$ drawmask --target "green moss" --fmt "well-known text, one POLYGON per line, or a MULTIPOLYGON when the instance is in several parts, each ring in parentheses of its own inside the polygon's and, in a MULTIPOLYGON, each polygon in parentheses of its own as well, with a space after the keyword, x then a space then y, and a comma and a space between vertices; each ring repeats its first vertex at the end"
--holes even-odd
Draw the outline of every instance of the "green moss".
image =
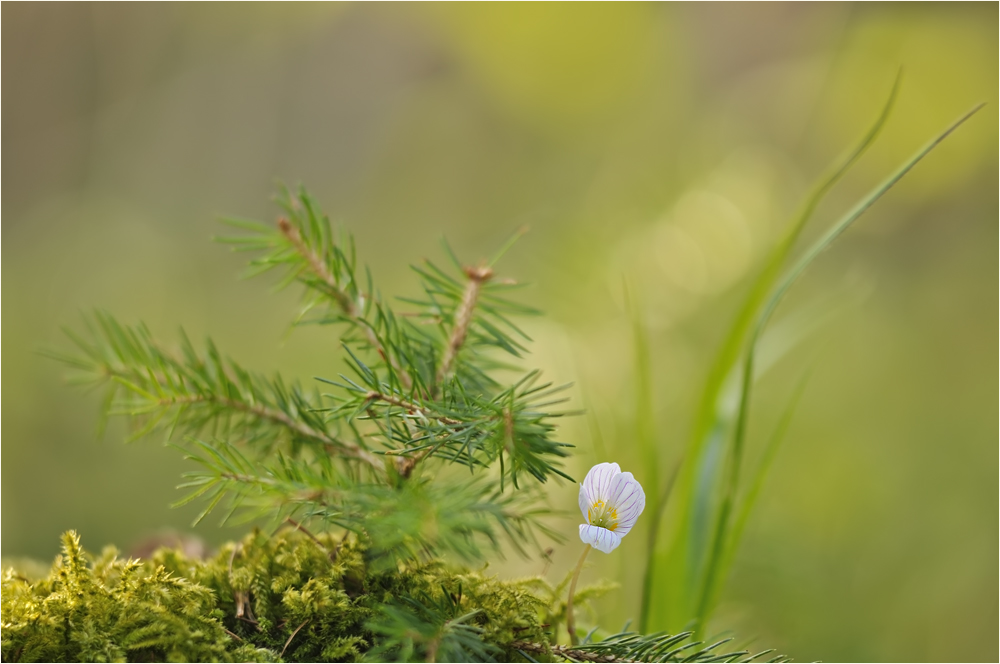
POLYGON ((12 568, 4 570, 2 582, 2 655, 4 661, 357 661, 369 657, 429 659, 466 654, 479 658, 522 659, 509 645, 517 640, 549 644, 551 626, 560 620, 564 605, 558 599, 559 591, 540 578, 506 582, 483 573, 450 567, 438 561, 402 564, 387 570, 353 539, 320 534, 315 540, 291 529, 271 536, 256 530, 241 542, 228 544, 207 561, 188 558, 176 549, 160 549, 148 561, 122 560, 112 547, 94 559, 83 551, 74 532, 64 535, 63 550, 46 578, 33 582, 12 568))

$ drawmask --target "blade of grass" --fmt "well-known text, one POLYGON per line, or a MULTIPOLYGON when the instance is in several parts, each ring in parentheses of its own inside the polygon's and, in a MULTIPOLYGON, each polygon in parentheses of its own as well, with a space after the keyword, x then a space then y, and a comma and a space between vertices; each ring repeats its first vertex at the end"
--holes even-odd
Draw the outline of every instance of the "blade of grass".
MULTIPOLYGON (((706 446, 727 429, 734 411, 725 408, 725 396, 733 379, 740 353, 757 312, 779 276, 781 269, 805 226, 824 197, 873 143, 884 127, 896 99, 901 79, 901 71, 896 78, 888 98, 879 116, 855 148, 816 185, 794 217, 785 236, 770 252, 724 341, 710 371, 697 412, 691 438, 686 450, 679 490, 681 497, 691 495, 691 485, 699 476, 712 480, 718 475, 710 469, 696 475, 698 460, 706 446)), ((699 558, 698 550, 686 551, 690 542, 678 541, 667 562, 677 555, 680 559, 670 587, 676 590, 692 584, 697 576, 690 563, 699 558)), ((647 552, 647 564, 643 593, 651 595, 655 580, 652 568, 655 564, 658 542, 651 542, 647 552)), ((673 531, 683 535, 678 540, 686 540, 683 534, 691 530, 691 510, 681 510, 681 521, 673 531)), ((640 616, 640 625, 648 627, 651 607, 645 606, 640 616)), ((664 501, 650 517, 658 522, 663 519, 666 505, 664 501)), ((669 611, 663 618, 664 627, 671 627, 669 611)), ((710 496, 712 491, 701 491, 702 495, 710 496)), ((683 621, 691 616, 679 616, 683 621)), ((702 508, 701 513, 709 514, 702 508)), ((682 600, 682 605, 690 602, 682 600)))
MULTIPOLYGON (((790 423, 803 394, 811 372, 807 372, 796 386, 775 429, 767 443, 761 460, 754 474, 752 483, 740 506, 719 567, 719 576, 727 574, 752 511, 771 466, 784 440, 790 423)), ((714 596, 709 597, 709 611, 714 607, 722 584, 716 584, 714 596)))
POLYGON ((745 440, 756 347, 761 333, 787 292, 809 265, 865 212, 941 142, 982 108, 986 104, 979 104, 961 117, 940 134, 930 141, 898 169, 842 217, 816 242, 805 253, 779 283, 766 302, 751 331, 742 371, 739 408, 733 437, 732 454, 728 460, 723 500, 720 508, 712 550, 696 616, 698 630, 702 630, 708 615, 710 599, 718 582, 719 563, 726 544, 726 537, 739 480, 741 463, 745 440))
POLYGON ((901 72, 895 80, 889 96, 878 118, 860 142, 840 165, 831 170, 812 191, 796 215, 784 238, 772 251, 753 286, 749 295, 728 335, 714 366, 702 400, 702 405, 699 414, 700 420, 695 439, 702 437, 711 428, 717 399, 723 385, 737 361, 740 350, 756 314, 779 276, 781 269, 802 231, 824 197, 868 149, 882 131, 894 105, 901 79, 901 72))
MULTIPOLYGON (((644 571, 641 599, 640 618, 648 618, 652 597, 652 565, 647 565, 644 571)), ((664 510, 672 492, 681 468, 682 462, 678 460, 657 503, 654 507, 654 513, 660 513, 664 510)), ((651 553, 659 536, 660 519, 651 521, 647 544, 647 548, 651 553)), ((647 624, 640 622, 640 633, 648 633, 647 624)))
POLYGON ((635 400, 636 441, 641 462, 645 469, 642 484, 651 495, 659 496, 658 456, 655 441, 655 421, 654 423, 650 348, 646 327, 643 321, 637 296, 625 285, 626 306, 630 315, 634 350, 635 400))

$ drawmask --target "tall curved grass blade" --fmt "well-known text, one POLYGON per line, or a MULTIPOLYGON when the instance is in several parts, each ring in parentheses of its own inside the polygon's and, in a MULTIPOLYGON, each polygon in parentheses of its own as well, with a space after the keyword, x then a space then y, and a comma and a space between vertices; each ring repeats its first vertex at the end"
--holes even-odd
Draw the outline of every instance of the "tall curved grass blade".
MULTIPOLYGON (((736 413, 736 400, 725 398, 735 392, 737 364, 755 316, 780 275, 781 269, 805 226, 824 197, 874 142, 883 129, 896 99, 901 79, 901 72, 896 78, 888 98, 879 116, 855 148, 820 180, 795 215, 784 238, 771 250, 753 284, 715 359, 700 400, 691 437, 684 455, 684 463, 678 489, 682 499, 692 493, 692 485, 699 480, 698 467, 702 466, 701 479, 714 485, 719 475, 718 466, 723 454, 710 454, 709 463, 701 463, 706 447, 721 453, 725 433, 736 413)), ((695 511, 704 519, 710 518, 711 511, 706 504, 700 507, 681 505, 678 510, 679 520, 675 527, 660 529, 665 535, 675 533, 671 547, 664 556, 657 556, 660 542, 652 542, 648 552, 643 593, 651 595, 656 582, 653 567, 667 571, 666 585, 682 595, 675 598, 675 611, 662 605, 656 622, 660 627, 679 628, 690 618, 695 606, 698 580, 702 578, 696 562, 704 557, 701 553, 708 544, 704 537, 697 539, 690 537, 695 511)), ((640 614, 640 626, 649 627, 653 607, 649 606, 640 614)), ((658 522, 664 518, 666 502, 650 516, 658 522)), ((707 500, 714 491, 701 491, 707 500)))
MULTIPOLYGON (((652 565, 647 565, 644 572, 640 609, 640 617, 648 618, 652 597, 652 565)), ((654 513, 662 513, 671 495, 681 469, 682 461, 678 459, 665 487, 654 508, 654 513)), ((659 535, 660 519, 651 521, 647 544, 647 548, 651 559, 659 535)), ((646 634, 648 625, 640 621, 640 632, 646 634)))
MULTIPOLYGON (((654 433, 656 429, 654 420, 650 352, 648 334, 641 315, 641 309, 637 300, 626 284, 624 284, 626 304, 631 321, 634 352, 633 374, 635 378, 635 432, 640 461, 646 470, 641 481, 649 495, 655 497, 654 515, 661 510, 659 479, 659 463, 654 433)), ((648 614, 648 607, 651 597, 649 584, 644 580, 641 598, 640 621, 640 630, 645 633, 646 627, 642 617, 648 614)), ((658 532, 658 518, 649 522, 650 535, 647 541, 647 555, 651 558, 658 532)), ((651 574, 651 567, 647 564, 645 575, 651 574)), ((672 487, 677 471, 669 482, 672 487)))
POLYGON ((719 565, 726 542, 730 518, 739 482, 740 468, 745 440, 749 403, 752 389, 755 354, 757 343, 764 328, 787 292, 809 265, 865 212, 941 142, 982 108, 986 104, 979 104, 961 117, 940 134, 925 145, 894 173, 871 192, 842 217, 816 242, 810 247, 778 284, 774 291, 767 300, 752 329, 742 370, 739 407, 733 439, 732 453, 727 462, 723 501, 720 508, 710 557, 696 617, 698 628, 702 630, 710 608, 710 599, 714 594, 719 574, 719 565))
POLYGON ((901 72, 895 80, 889 96, 878 118, 860 142, 839 165, 830 171, 811 192, 796 215, 784 238, 771 252, 725 341, 715 364, 703 397, 699 415, 700 421, 696 437, 703 436, 710 427, 717 399, 722 385, 731 373, 756 313, 780 275, 780 271, 796 242, 815 210, 832 188, 870 147, 881 133, 894 105, 901 80, 901 72))
POLYGON ((635 399, 636 440, 641 462, 645 468, 642 483, 651 496, 659 496, 659 465, 655 437, 656 426, 654 421, 650 349, 647 330, 642 318, 641 307, 636 294, 631 292, 626 286, 626 299, 631 321, 634 351, 635 399))
MULTIPOLYGON (((745 529, 771 466, 784 440, 790 423, 803 394, 811 372, 807 372, 796 386, 778 422, 767 443, 761 460, 754 474, 752 483, 740 505, 739 511, 727 541, 719 569, 719 575, 727 575, 745 529)), ((715 584, 715 594, 709 598, 708 604, 710 608, 715 606, 722 584, 715 584)))

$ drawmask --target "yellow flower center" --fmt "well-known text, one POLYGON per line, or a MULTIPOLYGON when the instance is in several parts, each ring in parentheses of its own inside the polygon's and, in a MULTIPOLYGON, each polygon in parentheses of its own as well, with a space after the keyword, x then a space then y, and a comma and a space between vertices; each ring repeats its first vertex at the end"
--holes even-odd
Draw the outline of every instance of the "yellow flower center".
POLYGON ((596 500, 588 510, 588 521, 590 525, 601 527, 611 531, 615 531, 618 525, 618 520, 616 508, 611 507, 601 500, 596 500))

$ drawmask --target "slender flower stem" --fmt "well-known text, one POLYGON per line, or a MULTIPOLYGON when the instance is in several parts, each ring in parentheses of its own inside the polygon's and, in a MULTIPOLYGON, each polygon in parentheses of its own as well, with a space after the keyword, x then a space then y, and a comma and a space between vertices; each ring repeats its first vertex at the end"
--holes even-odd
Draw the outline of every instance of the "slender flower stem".
POLYGON ((592 547, 590 544, 586 545, 577 565, 569 587, 567 606, 567 629, 569 633, 570 643, 575 646, 578 643, 575 631, 574 598, 577 583, 585 561, 592 547))

